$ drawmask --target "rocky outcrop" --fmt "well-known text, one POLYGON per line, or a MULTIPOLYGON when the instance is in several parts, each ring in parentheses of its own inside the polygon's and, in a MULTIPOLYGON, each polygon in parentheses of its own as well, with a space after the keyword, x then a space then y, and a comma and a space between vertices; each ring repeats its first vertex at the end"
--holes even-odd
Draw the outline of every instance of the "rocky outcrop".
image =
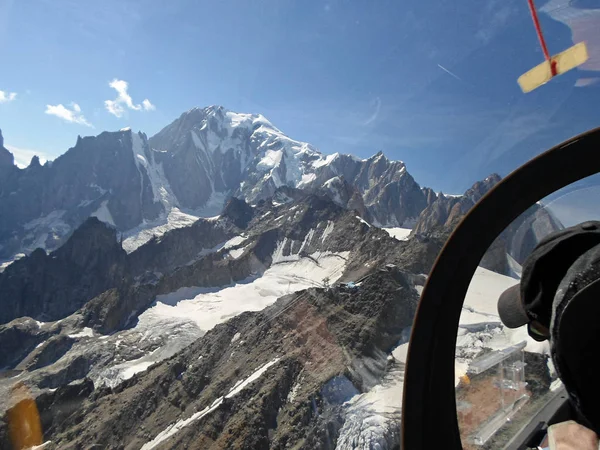
POLYGON ((78 138, 76 145, 50 164, 40 165, 36 156, 28 168, 16 171, 0 193, 0 257, 9 257, 21 251, 29 252, 39 247, 51 250, 57 248, 89 215, 97 215, 104 221, 112 224, 122 231, 139 225, 144 219, 153 220, 164 209, 152 189, 150 177, 139 158, 134 155, 135 142, 139 144, 138 152, 143 154, 147 146, 144 136, 140 136, 128 131, 105 132, 95 137, 78 138))
POLYGON ((327 195, 333 202, 346 209, 353 210, 366 220, 372 223, 373 219, 365 205, 364 200, 358 189, 342 176, 332 178, 316 191, 318 195, 327 195))
POLYGON ((46 366, 55 362, 65 354, 72 346, 76 339, 63 334, 54 336, 51 337, 38 346, 22 360, 20 362, 16 367, 17 370, 26 370, 31 371, 46 366))
POLYGON ((128 263, 134 276, 139 277, 144 275, 148 276, 155 272, 162 274, 167 273, 182 265, 190 264, 201 257, 215 251, 229 239, 239 234, 240 230, 225 217, 217 220, 205 219, 200 219, 190 226, 172 230, 158 238, 154 238, 128 255, 128 263))
POLYGON ((253 208, 244 201, 244 200, 233 197, 231 197, 226 203, 220 217, 229 219, 234 225, 240 229, 245 229, 253 218, 254 212, 253 208))
POLYGON ((42 327, 38 322, 28 317, 22 317, 0 326, 0 348, 4 349, 0 354, 0 369, 12 368, 50 335, 49 331, 46 327, 42 327))
POLYGON ((48 436, 52 434, 54 429, 59 426, 80 407, 83 401, 93 393, 94 386, 91 380, 84 379, 79 381, 61 386, 53 392, 45 392, 36 398, 36 402, 40 418, 42 428, 48 436))
POLYGON ((381 151, 372 157, 362 160, 349 155, 336 154, 329 156, 327 164, 318 166, 315 171, 315 178, 304 187, 311 189, 321 189, 330 192, 333 199, 340 205, 360 211, 365 207, 369 218, 376 224, 383 226, 399 226, 408 224, 415 219, 428 204, 426 194, 415 181, 406 170, 404 163, 387 159, 381 151), (354 194, 357 192, 361 198, 354 194))
POLYGON ((63 246, 50 254, 40 249, 10 265, 4 272, 0 273, 0 323, 5 323, 22 316, 28 316, 41 321, 50 321, 63 318, 75 311, 92 298, 111 287, 124 283, 128 276, 125 262, 126 254, 122 249, 116 238, 116 231, 95 218, 89 218, 82 226, 78 228, 63 246))
POLYGON ((453 229, 474 204, 478 201, 496 184, 501 180, 499 174, 493 174, 483 180, 477 182, 461 196, 445 196, 442 192, 437 196, 430 190, 426 191, 428 206, 422 210, 413 229, 412 234, 422 234, 433 230, 439 228, 453 229))

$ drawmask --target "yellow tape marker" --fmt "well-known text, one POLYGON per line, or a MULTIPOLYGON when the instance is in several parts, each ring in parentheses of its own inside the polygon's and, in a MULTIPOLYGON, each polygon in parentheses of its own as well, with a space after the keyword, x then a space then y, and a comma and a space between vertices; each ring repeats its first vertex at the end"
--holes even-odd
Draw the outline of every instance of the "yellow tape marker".
POLYGON ((551 62, 555 62, 556 66, 556 75, 562 74, 586 62, 588 58, 587 48, 585 42, 581 42, 566 50, 553 56, 550 61, 545 61, 519 77, 518 82, 524 93, 528 93, 551 80, 553 77, 551 67, 551 62))

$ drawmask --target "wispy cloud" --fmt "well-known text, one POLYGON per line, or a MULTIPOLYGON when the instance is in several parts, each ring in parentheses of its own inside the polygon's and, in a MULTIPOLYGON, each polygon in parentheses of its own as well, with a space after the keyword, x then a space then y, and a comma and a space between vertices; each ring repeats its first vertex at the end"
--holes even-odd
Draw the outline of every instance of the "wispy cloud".
POLYGON ((109 83, 109 86, 117 91, 118 97, 114 100, 105 100, 105 106, 108 112, 119 118, 123 116, 126 108, 137 111, 143 110, 146 111, 151 111, 156 109, 154 105, 148 99, 144 99, 141 104, 134 104, 132 99, 128 92, 128 83, 123 80, 115 79, 109 83))
POLYGON ((156 108, 148 99, 144 99, 146 100, 143 100, 142 105, 144 109, 144 110, 151 111, 156 109, 156 108))
POLYGON ((462 79, 452 72, 443 66, 438 63, 437 66, 445 72, 450 75, 456 79, 460 81, 464 81, 462 79))
POLYGON ((6 103, 15 100, 17 93, 11 92, 7 92, 0 90, 0 103, 6 103))
POLYGON ((56 105, 46 105, 46 109, 45 113, 49 115, 53 115, 62 119, 67 122, 79 124, 94 128, 93 125, 89 123, 81 112, 80 106, 76 103, 71 104, 72 109, 67 109, 64 105, 60 104, 56 105))
POLYGON ((375 110, 371 116, 362 124, 364 125, 368 125, 372 123, 376 120, 379 115, 381 108, 381 101, 380 97, 376 97, 373 102, 374 104, 375 110))
POLYGON ((37 155, 40 159, 40 163, 43 164, 50 159, 47 153, 36 150, 30 149, 12 146, 13 145, 5 145, 6 148, 13 154, 15 159, 15 163, 18 167, 23 168, 27 167, 30 163, 33 156, 37 155))

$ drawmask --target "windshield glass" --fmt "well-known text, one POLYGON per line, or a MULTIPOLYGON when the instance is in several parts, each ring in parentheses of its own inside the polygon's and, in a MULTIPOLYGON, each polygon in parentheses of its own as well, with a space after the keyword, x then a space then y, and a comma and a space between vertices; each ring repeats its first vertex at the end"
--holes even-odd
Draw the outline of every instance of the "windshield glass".
MULTIPOLYGON (((506 175, 540 153, 600 124, 600 10, 593 0, 538 0, 534 7, 541 28, 537 31, 527 0, 367 2, 319 1, 156 2, 137 0, 93 2, 36 0, 32 2, 0 2, 0 285, 0 448, 100 445, 134 448, 393 448, 399 444, 404 367, 413 317, 430 269, 448 236, 473 205, 506 175), (517 81, 530 70, 525 91, 517 81)), ((511 227, 482 260, 478 280, 494 291, 518 281, 523 260, 544 235, 597 216, 597 180, 592 176, 544 200, 537 206, 547 213, 535 227, 530 220, 511 227)), ((461 327, 457 347, 457 387, 475 359, 519 344, 525 336, 494 338, 494 346, 468 347, 461 327)), ((531 366, 531 351, 519 349, 510 357, 531 366)), ((458 413, 475 401, 457 391, 458 413)), ((482 312, 468 311, 477 324, 482 312)))

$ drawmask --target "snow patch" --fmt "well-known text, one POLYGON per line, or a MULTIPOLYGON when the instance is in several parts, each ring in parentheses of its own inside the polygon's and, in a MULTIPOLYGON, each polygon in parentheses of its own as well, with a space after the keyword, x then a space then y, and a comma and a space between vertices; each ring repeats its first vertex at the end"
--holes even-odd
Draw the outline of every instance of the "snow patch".
POLYGON ((267 150, 264 157, 257 163, 257 168, 262 169, 271 169, 279 165, 281 161, 284 153, 280 150, 275 151, 271 150, 267 150))
POLYGON ((149 241, 154 237, 159 237, 163 235, 167 232, 174 229, 190 226, 199 219, 199 216, 188 214, 183 212, 174 206, 170 211, 167 217, 149 223, 145 223, 140 226, 128 231, 123 234, 125 238, 122 244, 127 253, 131 253, 136 249, 149 241))
POLYGON ((32 220, 23 225, 24 230, 31 230, 40 226, 51 225, 61 218, 65 214, 66 210, 55 210, 45 216, 41 216, 40 218, 32 220))
POLYGON ((107 206, 108 200, 103 200, 99 208, 90 215, 90 217, 97 217, 101 221, 110 225, 116 226, 114 222, 113 218, 107 206))
POLYGON ((29 447, 29 450, 40 450, 45 448, 51 444, 53 442, 49 440, 50 441, 45 441, 45 442, 39 445, 35 445, 31 447, 29 447))
POLYGON ((200 329, 206 331, 240 313, 246 311, 259 311, 272 304, 281 296, 314 286, 321 286, 320 281, 328 276, 333 284, 343 273, 349 252, 335 253, 314 253, 308 257, 301 258, 297 255, 282 258, 275 264, 276 256, 273 257, 273 265, 259 277, 252 277, 222 288, 186 287, 171 293, 157 296, 155 303, 139 316, 138 326, 151 327, 153 323, 169 319, 194 322, 200 329))
MULTIPOLYGON (((114 388, 126 380, 132 378, 135 374, 146 371, 149 367, 158 362, 172 356, 173 352, 166 353, 163 349, 158 356, 152 356, 158 349, 137 359, 114 365, 104 369, 94 375, 89 375, 93 380, 95 387, 105 386, 114 388)), ((180 345, 180 349, 184 347, 180 345)))
POLYGON ((307 233, 298 251, 299 255, 300 254, 304 251, 306 247, 310 246, 310 243, 314 235, 315 230, 311 228, 307 233))
POLYGON ((234 259, 236 259, 240 258, 243 254, 247 247, 242 247, 244 248, 234 249, 229 251, 229 256, 234 259))
POLYGON ((361 217, 359 216, 355 216, 359 221, 365 224, 369 227, 370 227, 372 226, 361 217))
POLYGON ((392 356, 398 361, 404 363, 406 363, 408 351, 409 343, 404 343, 404 344, 397 346, 392 352, 392 356))
POLYGON ((289 393, 287 398, 287 402, 293 402, 295 399, 301 386, 300 382, 297 382, 292 388, 289 393))
MULTIPOLYGON (((154 202, 161 202, 166 211, 170 211, 173 207, 178 206, 178 202, 163 171, 162 164, 155 163, 150 152, 150 162, 147 158, 144 149, 144 143, 141 137, 138 133, 132 133, 132 150, 134 154, 134 159, 141 176, 141 168, 143 167, 149 179, 154 198, 154 202)), ((145 178, 141 177, 141 187, 145 178)))
POLYGON ((258 369, 246 379, 239 382, 235 384, 233 388, 224 398, 231 398, 236 395, 248 386, 259 378, 272 366, 277 363, 281 359, 278 357, 267 363, 258 369))
POLYGON ((312 173, 306 173, 304 174, 303 174, 299 183, 298 182, 298 187, 299 187, 310 184, 312 182, 316 179, 316 174, 312 173))
POLYGON ((46 215, 30 221, 23 225, 23 229, 30 232, 24 237, 23 242, 27 242, 27 244, 23 244, 22 249, 24 253, 29 253, 37 248, 46 249, 46 242, 50 236, 56 236, 65 237, 71 230, 70 225, 63 221, 62 218, 66 212, 65 210, 56 210, 46 215))
POLYGON ((241 336, 241 335, 239 332, 235 334, 231 340, 231 343, 233 343, 237 341, 241 336))
POLYGON ((331 234, 334 228, 334 223, 333 221, 329 221, 328 220, 327 225, 322 234, 321 238, 321 242, 324 242, 327 237, 331 234))
POLYGON ((92 329, 93 328, 85 327, 79 332, 74 334, 69 334, 68 337, 73 338, 93 337, 94 337, 94 333, 92 329))
POLYGON ((401 241, 408 240, 410 234, 412 230, 409 228, 393 227, 395 228, 383 228, 390 236, 396 239, 401 241))
POLYGON ((228 111, 225 115, 229 118, 231 126, 235 128, 240 126, 247 127, 252 126, 253 116, 250 114, 245 114, 228 111))
POLYGON ((247 239, 247 237, 241 236, 235 236, 224 243, 223 248, 227 249, 238 246, 245 242, 247 239))
POLYGON ((339 153, 334 153, 323 158, 322 156, 318 159, 314 161, 311 163, 312 167, 317 168, 328 165, 339 156, 339 153))
POLYGON ((1 273, 9 266, 14 262, 26 256, 24 253, 19 253, 15 255, 14 256, 12 260, 8 260, 1 263, 0 264, 0 273, 1 273))
POLYGON ((381 383, 364 393, 356 395, 344 404, 346 411, 346 419, 338 437, 336 448, 340 450, 353 449, 367 450, 388 448, 388 439, 399 422, 401 415, 401 405, 403 393, 404 363, 395 363, 384 377, 381 383))

